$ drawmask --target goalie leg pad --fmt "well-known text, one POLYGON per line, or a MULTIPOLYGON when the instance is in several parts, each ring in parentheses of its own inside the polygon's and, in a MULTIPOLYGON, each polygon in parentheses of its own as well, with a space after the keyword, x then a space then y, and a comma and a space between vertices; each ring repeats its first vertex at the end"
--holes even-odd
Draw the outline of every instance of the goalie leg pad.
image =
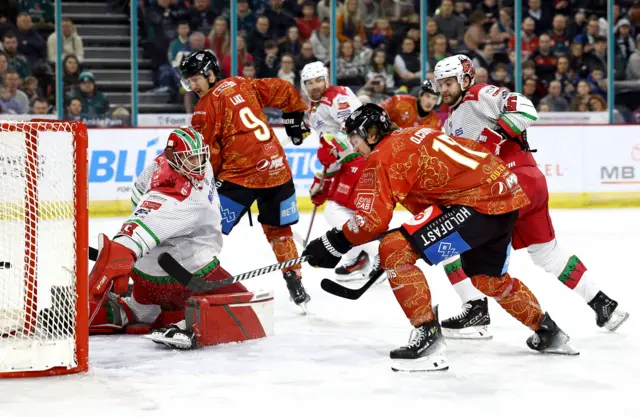
POLYGON ((185 315, 186 327, 194 332, 198 346, 214 345, 232 342, 239 342, 266 337, 273 334, 273 293, 269 290, 252 292, 219 295, 195 296, 188 299, 185 315))
POLYGON ((89 335, 104 334, 120 334, 124 333, 131 334, 145 334, 149 332, 151 328, 148 323, 139 322, 133 310, 128 304, 126 300, 111 292, 103 304, 99 305, 94 301, 90 301, 90 317, 97 310, 95 317, 89 328, 89 335))

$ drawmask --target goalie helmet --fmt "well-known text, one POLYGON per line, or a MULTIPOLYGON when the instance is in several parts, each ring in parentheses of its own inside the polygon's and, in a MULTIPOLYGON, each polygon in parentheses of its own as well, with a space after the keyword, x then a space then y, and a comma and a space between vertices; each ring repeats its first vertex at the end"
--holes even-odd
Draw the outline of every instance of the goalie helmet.
POLYGON ((443 59, 437 63, 434 69, 434 76, 436 81, 451 77, 456 77, 457 80, 461 88, 462 88, 465 75, 466 76, 470 77, 470 82, 468 88, 473 85, 475 78, 475 68, 470 58, 465 55, 459 54, 443 59))
MULTIPOLYGON (((181 61, 179 70, 181 75, 181 84, 187 91, 191 91, 188 79, 193 76, 199 74, 203 75, 207 79, 209 75, 209 71, 212 71, 215 76, 216 80, 220 79, 220 64, 214 53, 209 50, 197 50, 185 58, 181 61)), ((211 82, 210 86, 214 84, 211 82)))
POLYGON ((165 155, 169 164, 176 172, 195 180, 202 181, 205 175, 207 165, 209 162, 209 149, 208 145, 204 144, 204 139, 202 135, 191 127, 183 126, 172 131, 168 138, 165 150, 165 155))
POLYGON ((301 72, 301 87, 305 94, 309 97, 309 94, 306 87, 306 81, 308 81, 317 78, 324 78, 327 87, 329 87, 329 77, 328 70, 322 62, 319 61, 311 63, 305 65, 301 72))
POLYGON ((368 103, 355 110, 345 121, 345 128, 347 136, 351 138, 351 137, 356 135, 363 139, 368 138, 368 131, 370 127, 375 127, 380 132, 385 132, 389 130, 391 125, 390 118, 388 114, 383 108, 376 104, 368 103))

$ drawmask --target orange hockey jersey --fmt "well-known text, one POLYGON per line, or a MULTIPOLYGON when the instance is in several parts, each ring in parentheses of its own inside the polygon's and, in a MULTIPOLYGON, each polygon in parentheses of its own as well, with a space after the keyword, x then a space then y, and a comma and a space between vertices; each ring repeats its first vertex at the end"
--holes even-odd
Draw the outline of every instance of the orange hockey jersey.
POLYGON ((439 131, 424 127, 415 127, 397 131, 383 139, 369 156, 354 193, 356 213, 343 227, 344 234, 352 244, 357 245, 367 242, 387 230, 396 204, 400 204, 416 215, 433 204, 450 205, 464 205, 486 214, 501 214, 511 212, 530 203, 517 181, 517 177, 509 171, 500 159, 486 152, 483 146, 469 139, 448 136, 439 131))
POLYGON ((392 121, 400 127, 405 128, 419 126, 426 126, 435 129, 440 129, 442 125, 439 117, 433 111, 424 118, 420 118, 417 107, 417 99, 413 96, 405 94, 402 94, 393 96, 378 104, 385 109, 389 115, 392 121))
POLYGON ((203 96, 195 107, 191 124, 197 130, 202 133, 206 142, 210 147, 212 167, 216 178, 250 188, 269 188, 283 184, 291 178, 291 172, 283 149, 270 126, 262 109, 266 107, 281 108, 284 112, 305 111, 306 106, 297 90, 289 82, 279 79, 252 79, 240 77, 232 77, 220 81, 203 96))

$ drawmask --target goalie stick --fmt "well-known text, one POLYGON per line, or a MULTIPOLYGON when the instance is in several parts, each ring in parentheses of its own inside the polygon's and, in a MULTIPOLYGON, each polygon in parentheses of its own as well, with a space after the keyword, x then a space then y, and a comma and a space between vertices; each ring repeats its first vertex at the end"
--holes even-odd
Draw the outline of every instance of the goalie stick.
POLYGON ((326 292, 339 297, 351 300, 357 300, 385 273, 385 269, 379 269, 372 272, 372 274, 368 281, 360 288, 354 289, 349 288, 326 278, 321 281, 321 288, 326 292))
POLYGON ((218 281, 206 281, 192 274, 183 267, 171 254, 164 252, 158 256, 158 264, 162 267, 165 272, 174 278, 182 285, 191 291, 196 292, 202 292, 214 290, 237 282, 246 280, 275 271, 294 266, 305 262, 309 260, 311 256, 304 256, 296 258, 280 263, 274 264, 237 275, 218 281))

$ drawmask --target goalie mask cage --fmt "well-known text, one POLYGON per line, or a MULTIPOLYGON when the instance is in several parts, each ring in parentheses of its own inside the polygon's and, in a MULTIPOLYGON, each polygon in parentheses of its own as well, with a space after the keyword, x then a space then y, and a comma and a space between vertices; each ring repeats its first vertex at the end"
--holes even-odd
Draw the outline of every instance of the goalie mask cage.
POLYGON ((49 376, 82 372, 88 369, 88 269, 87 128, 82 122, 35 120, 30 122, 0 122, 0 377, 49 376))

